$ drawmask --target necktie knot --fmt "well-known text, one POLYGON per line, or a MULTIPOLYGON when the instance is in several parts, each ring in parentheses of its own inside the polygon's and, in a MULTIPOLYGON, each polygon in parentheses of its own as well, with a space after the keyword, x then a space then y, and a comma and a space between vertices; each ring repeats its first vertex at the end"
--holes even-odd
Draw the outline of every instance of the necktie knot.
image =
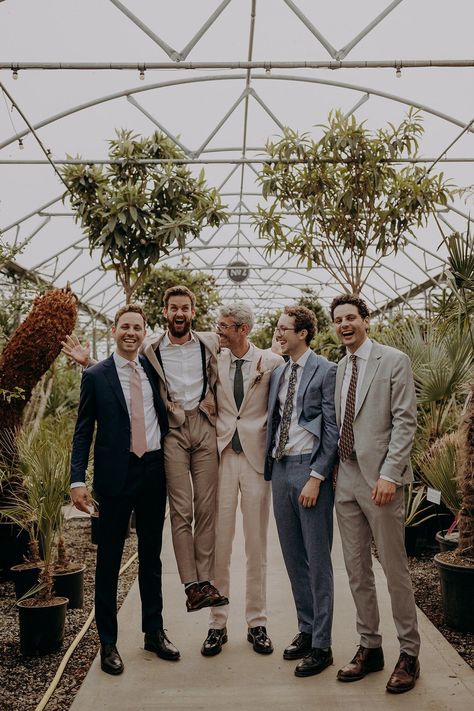
POLYGON ((235 361, 235 365, 237 369, 241 369, 244 361, 243 359, 236 359, 235 361))

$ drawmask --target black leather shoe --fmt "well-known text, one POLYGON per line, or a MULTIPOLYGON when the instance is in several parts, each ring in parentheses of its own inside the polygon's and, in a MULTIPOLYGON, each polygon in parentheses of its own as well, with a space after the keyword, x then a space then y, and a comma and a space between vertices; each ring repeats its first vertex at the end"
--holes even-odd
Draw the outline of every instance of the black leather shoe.
POLYGON ((304 658, 311 650, 311 646, 312 638, 310 633, 299 632, 288 646, 284 649, 283 658, 287 660, 294 660, 304 658))
POLYGON ((254 651, 260 654, 271 654, 274 650, 273 645, 270 638, 268 637, 265 626, 256 626, 258 627, 248 628, 248 632, 247 639, 253 646, 254 651))
POLYGON ((157 632, 151 633, 146 633, 144 639, 144 649, 148 651, 155 652, 157 656, 165 660, 174 661, 178 661, 180 658, 180 653, 176 647, 172 644, 166 635, 164 630, 158 630, 157 632))
POLYGON ((124 669, 124 666, 115 644, 101 643, 100 653, 101 661, 101 669, 105 672, 112 675, 118 675, 122 673, 124 669))
POLYGON ((208 630, 208 634, 201 648, 201 654, 204 656, 214 656, 218 654, 222 651, 222 647, 228 640, 226 628, 220 629, 211 629, 208 630))
POLYGON ((312 648, 310 653, 299 662, 295 669, 295 676, 304 677, 318 674, 333 663, 332 648, 325 650, 317 648, 312 648))

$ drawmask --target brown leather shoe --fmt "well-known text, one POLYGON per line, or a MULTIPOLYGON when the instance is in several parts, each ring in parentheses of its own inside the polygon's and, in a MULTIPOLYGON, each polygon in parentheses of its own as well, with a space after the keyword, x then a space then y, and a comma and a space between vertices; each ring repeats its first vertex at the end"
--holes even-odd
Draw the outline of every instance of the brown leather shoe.
POLYGON ((188 612, 197 611, 206 607, 219 606, 228 604, 228 598, 221 596, 217 589, 209 583, 205 583, 203 584, 194 584, 187 587, 185 591, 187 596, 186 606, 188 612))
POLYGON ((374 648, 366 648, 361 645, 350 663, 338 671, 337 676, 337 680, 345 682, 350 682, 362 679, 369 673, 382 670, 384 666, 384 659, 382 647, 374 648))
POLYGON ((415 685, 420 673, 420 667, 418 657, 410 655, 404 652, 401 652, 394 670, 387 684, 386 689, 389 693, 403 693, 412 689, 415 685))

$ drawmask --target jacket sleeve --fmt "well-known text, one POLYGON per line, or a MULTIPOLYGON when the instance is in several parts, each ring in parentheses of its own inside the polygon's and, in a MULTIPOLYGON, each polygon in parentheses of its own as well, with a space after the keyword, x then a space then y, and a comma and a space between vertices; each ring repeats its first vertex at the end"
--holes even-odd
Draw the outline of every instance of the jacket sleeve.
POLYGON ((321 409, 322 417, 320 442, 317 442, 313 451, 310 463, 311 469, 317 472, 322 476, 326 478, 331 477, 333 469, 337 459, 337 455, 339 434, 336 418, 335 405, 335 391, 336 373, 337 369, 335 364, 331 364, 326 373, 323 379, 321 387, 321 409))
POLYGON ((72 447, 71 464, 71 484, 77 482, 84 482, 89 459, 89 454, 94 432, 96 417, 96 402, 93 378, 86 368, 82 376, 79 406, 72 447))
POLYGON ((400 353, 394 364, 391 375, 391 407, 392 425, 388 450, 379 474, 388 477, 401 484, 403 474, 410 460, 410 456, 417 425, 417 413, 415 389, 411 365, 408 357, 404 354, 400 353))

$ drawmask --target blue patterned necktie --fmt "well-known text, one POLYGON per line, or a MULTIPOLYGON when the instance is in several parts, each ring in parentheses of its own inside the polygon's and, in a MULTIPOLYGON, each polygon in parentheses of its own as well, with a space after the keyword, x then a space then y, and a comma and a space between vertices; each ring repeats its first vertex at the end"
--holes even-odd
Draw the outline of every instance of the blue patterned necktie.
POLYGON ((288 385, 287 393, 284 405, 283 412, 280 424, 280 433, 279 440, 275 455, 275 460, 280 460, 284 455, 285 448, 288 442, 291 419, 293 407, 293 401, 296 388, 298 363, 293 363, 291 369, 288 385))

